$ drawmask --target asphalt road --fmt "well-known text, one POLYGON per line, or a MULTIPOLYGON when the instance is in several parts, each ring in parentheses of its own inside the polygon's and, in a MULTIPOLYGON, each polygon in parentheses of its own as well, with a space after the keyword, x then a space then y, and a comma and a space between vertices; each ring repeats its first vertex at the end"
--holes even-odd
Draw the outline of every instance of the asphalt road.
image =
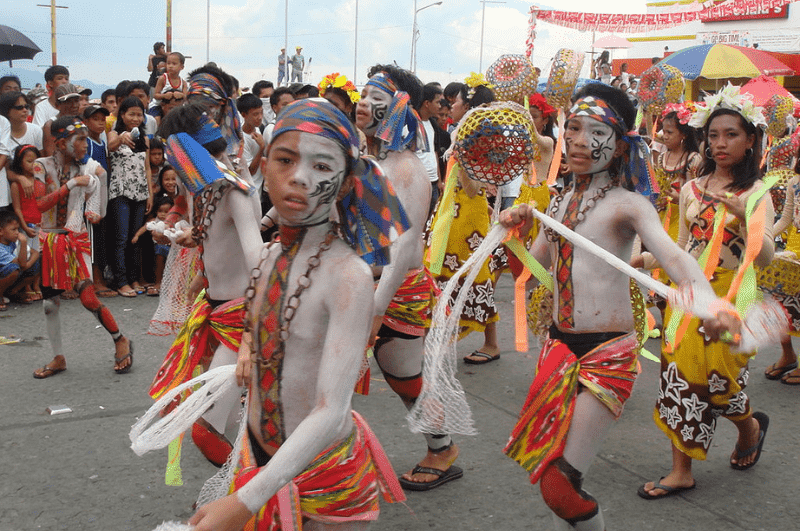
MULTIPOLYGON (((172 339, 145 335, 158 299, 141 296, 135 299, 105 299, 126 334, 136 341, 134 369, 127 376, 113 373, 113 344, 77 300, 62 303, 63 332, 69 370, 48 380, 33 380, 31 372, 52 358, 40 303, 27 306, 13 305, 0 316, 0 336, 22 338, 20 343, 0 346, 0 398, 3 408, 0 418, 0 531, 55 530, 150 531, 164 520, 186 520, 204 480, 216 472, 187 438, 183 453, 183 487, 164 485, 165 451, 138 457, 129 449, 129 428, 152 403, 145 392, 172 339), (73 412, 60 415, 46 414, 47 407, 66 404, 73 412)), ((800 530, 800 503, 797 498, 800 440, 798 405, 800 389, 765 380, 763 369, 777 358, 777 347, 762 352, 751 361, 752 375, 748 391, 755 409, 768 413, 771 420, 762 458, 753 469, 743 472, 731 469, 727 462, 736 440, 735 427, 721 420, 707 462, 695 462, 696 489, 664 500, 644 501, 635 494, 639 485, 667 474, 670 463, 669 443, 650 418, 657 391, 658 364, 642 359, 643 372, 621 418, 589 472, 584 487, 601 501, 608 530, 800 530)), ((527 392, 538 353, 534 339, 530 353, 513 352, 511 281, 505 275, 496 294, 501 313, 500 338, 504 350, 500 361, 477 367, 459 364, 459 376, 468 395, 479 436, 458 438, 465 477, 428 493, 409 493, 406 504, 384 505, 375 530, 548 530, 553 526, 537 489, 529 483, 525 471, 501 453, 527 392)), ((398 473, 409 469, 424 455, 424 439, 407 431, 402 404, 374 369, 371 396, 354 398, 354 407, 369 421, 398 473)), ((481 345, 483 338, 474 334, 458 344, 463 355, 481 345)), ((649 350, 658 354, 658 343, 650 341, 649 350)))

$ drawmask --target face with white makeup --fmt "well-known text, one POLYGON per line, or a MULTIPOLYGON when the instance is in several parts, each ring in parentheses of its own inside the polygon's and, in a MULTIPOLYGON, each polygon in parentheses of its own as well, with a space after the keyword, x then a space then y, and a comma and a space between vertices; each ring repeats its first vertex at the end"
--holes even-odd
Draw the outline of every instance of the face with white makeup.
POLYGON ((567 123, 564 135, 567 159, 571 169, 577 175, 593 174, 608 168, 614 157, 622 153, 624 146, 624 141, 618 139, 618 135, 610 125, 586 116, 572 117, 567 123))
POLYGON ((270 199, 284 223, 291 226, 313 225, 326 221, 347 173, 346 159, 341 147, 334 141, 314 134, 295 131, 289 131, 272 140, 269 148, 266 166, 266 177, 268 181, 270 199))

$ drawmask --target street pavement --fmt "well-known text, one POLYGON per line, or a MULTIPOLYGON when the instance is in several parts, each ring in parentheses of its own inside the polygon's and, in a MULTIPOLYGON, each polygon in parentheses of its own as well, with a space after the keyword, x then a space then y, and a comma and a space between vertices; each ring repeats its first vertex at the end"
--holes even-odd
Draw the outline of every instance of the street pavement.
MULTIPOLYGON (((147 336, 147 324, 157 305, 157 298, 142 297, 104 299, 125 333, 136 342, 132 373, 120 376, 113 372, 113 343, 78 301, 62 302, 62 327, 69 370, 47 380, 34 380, 31 371, 52 359, 40 302, 27 306, 13 305, 0 316, 0 336, 17 336, 22 342, 0 346, 0 400, 4 408, 0 417, 0 531, 55 530, 150 531, 164 520, 187 520, 202 483, 216 471, 186 437, 183 453, 183 487, 164 485, 166 450, 138 457, 129 449, 129 428, 152 403, 146 391, 173 338, 147 336), (46 414, 47 407, 66 404, 73 412, 60 415, 46 414)), ((635 495, 639 485, 667 474, 671 463, 667 438, 653 425, 652 410, 657 392, 658 364, 641 358, 643 371, 622 416, 586 477, 584 487, 600 501, 608 530, 800 530, 798 451, 800 447, 798 404, 800 389, 764 379, 764 368, 777 359, 777 346, 754 357, 748 391, 755 409, 768 413, 771 421, 760 462, 747 472, 732 470, 727 464, 737 436, 732 424, 721 419, 707 462, 695 462, 696 489, 665 499, 646 501, 635 495)), ((503 358, 484 366, 459 365, 459 377, 465 388, 479 435, 456 438, 462 453, 456 464, 464 469, 464 478, 430 492, 409 493, 405 504, 381 504, 381 516, 372 530, 548 530, 553 528, 547 509, 525 471, 502 453, 534 372, 538 349, 532 337, 530 353, 513 352, 512 283, 508 275, 502 278, 496 296, 502 317, 499 330, 503 358)), ((425 439, 406 430, 405 409, 381 377, 373 361, 371 395, 354 397, 354 407, 371 423, 398 474, 409 469, 424 455, 425 439)), ((458 344, 462 357, 482 344, 482 336, 473 334, 458 344)), ((648 348, 658 354, 658 342, 650 340, 648 348)))

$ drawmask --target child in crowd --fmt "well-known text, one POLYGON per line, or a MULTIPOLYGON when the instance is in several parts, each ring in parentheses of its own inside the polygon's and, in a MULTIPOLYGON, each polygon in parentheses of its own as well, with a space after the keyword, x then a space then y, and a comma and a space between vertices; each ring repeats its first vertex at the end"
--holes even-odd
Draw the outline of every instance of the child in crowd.
POLYGON ((244 156, 254 183, 259 194, 263 186, 264 179, 261 169, 262 158, 265 148, 265 143, 262 135, 259 130, 263 117, 263 102, 253 94, 245 94, 237 100, 237 108, 243 119, 242 129, 244 142, 244 156))
POLYGON ((106 219, 108 199, 108 178, 109 174, 108 153, 105 131, 105 125, 110 112, 105 106, 91 105, 84 110, 82 117, 88 131, 87 144, 87 157, 99 163, 106 173, 100 180, 100 196, 99 213, 102 218, 99 222, 89 227, 93 249, 93 280, 97 296, 107 298, 116 296, 117 292, 109 288, 106 284, 103 273, 108 264, 107 253, 107 223, 106 219))
POLYGON ((130 242, 132 234, 143 224, 145 215, 152 207, 152 193, 149 158, 149 140, 142 131, 145 107, 138 97, 130 96, 120 104, 117 121, 114 128, 108 135, 111 173, 109 183, 108 225, 110 232, 109 242, 113 250, 112 268, 115 276, 116 288, 119 294, 126 297, 135 297, 137 293, 145 293, 139 281, 141 266, 141 255, 130 242))
POLYGON ((180 77, 180 72, 184 69, 185 60, 184 56, 178 52, 172 52, 167 55, 166 64, 166 72, 158 78, 153 97, 157 105, 173 99, 174 93, 169 90, 178 90, 185 95, 188 90, 188 83, 180 77))
POLYGON ((164 147, 162 142, 156 138, 152 138, 150 141, 149 161, 151 180, 151 185, 153 189, 153 196, 160 191, 160 187, 158 178, 162 169, 166 166, 164 155, 164 147))
MULTIPOLYGON (((170 210, 174 205, 174 199, 166 194, 155 198, 154 215, 149 216, 145 224, 139 229, 131 240, 133 244, 136 244, 141 236, 148 232, 152 235, 153 230, 147 228, 148 223, 155 220, 165 222, 170 210)), ((158 296, 160 293, 160 287, 163 276, 166 260, 170 250, 170 243, 161 244, 153 240, 153 246, 155 257, 155 284, 147 287, 146 294, 149 296, 158 296)))
POLYGON ((173 109, 182 105, 186 100, 186 95, 181 90, 169 88, 164 95, 171 95, 171 98, 163 100, 160 106, 151 107, 147 113, 155 117, 156 123, 160 125, 162 119, 173 109))
POLYGON ((173 167, 166 163, 158 174, 157 187, 158 191, 154 195, 154 202, 161 197, 169 197, 174 201, 178 195, 178 190, 177 186, 178 178, 177 173, 173 167))
POLYGON ((114 89, 108 89, 102 93, 101 98, 101 105, 112 115, 116 114, 117 108, 117 102, 116 95, 114 89))
POLYGON ((39 255, 38 251, 28 249, 26 236, 24 231, 20 231, 21 226, 16 214, 7 210, 0 210, 0 312, 7 309, 4 296, 6 294, 23 302, 31 302, 26 294, 20 294, 24 289, 32 284, 38 272, 38 261, 39 255))
MULTIPOLYGON (((22 230, 29 240, 28 247, 35 251, 39 251, 38 234, 41 223, 41 213, 38 209, 35 197, 44 195, 45 189, 44 183, 34 179, 33 172, 34 161, 42 155, 35 146, 28 144, 19 146, 15 149, 13 161, 10 166, 11 170, 19 176, 20 180, 33 187, 35 196, 26 195, 21 190, 25 187, 18 182, 11 182, 11 194, 13 209, 22 230)), ((31 284, 32 289, 28 299, 32 301, 42 299, 38 273, 31 284)))

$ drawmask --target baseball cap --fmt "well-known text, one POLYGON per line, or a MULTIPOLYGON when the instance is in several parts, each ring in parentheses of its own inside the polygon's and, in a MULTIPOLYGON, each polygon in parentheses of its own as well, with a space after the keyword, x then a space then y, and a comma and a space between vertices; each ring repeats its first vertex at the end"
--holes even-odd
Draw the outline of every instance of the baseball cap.
POLYGON ((60 102, 64 102, 71 98, 76 97, 80 97, 80 93, 78 87, 70 83, 66 83, 68 84, 61 85, 56 88, 54 93, 56 98, 60 102))
POLYGON ((90 105, 84 110, 83 117, 84 119, 88 119, 94 114, 98 112, 102 113, 106 116, 110 116, 110 112, 105 108, 99 105, 90 105))
POLYGON ((79 94, 83 95, 87 95, 87 96, 92 94, 92 90, 88 88, 78 85, 76 85, 77 91, 79 94))
POLYGON ((296 50, 298 50, 302 49, 302 46, 298 46, 297 45, 296 50))

